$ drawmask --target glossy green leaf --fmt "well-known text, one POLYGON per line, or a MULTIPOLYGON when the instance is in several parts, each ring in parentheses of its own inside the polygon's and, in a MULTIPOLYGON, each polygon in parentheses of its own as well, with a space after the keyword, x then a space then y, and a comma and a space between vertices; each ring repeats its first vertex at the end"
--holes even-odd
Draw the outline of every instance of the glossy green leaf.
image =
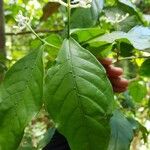
POLYGON ((142 82, 133 82, 129 84, 129 89, 128 87, 129 91, 130 95, 131 95, 134 100, 134 101, 139 102, 141 102, 146 95, 147 94, 147 90, 146 85, 142 82))
POLYGON ((142 64, 140 68, 140 75, 147 77, 150 77, 150 59, 146 59, 148 60, 145 60, 142 64))
POLYGON ((89 8, 79 8, 75 9, 72 13, 71 20, 71 28, 85 28, 90 27, 95 25, 98 19, 98 17, 103 7, 104 0, 93 0, 92 3, 91 7, 89 8))
POLYGON ((130 144, 132 140, 133 136, 133 128, 129 121, 118 111, 115 111, 113 115, 113 116, 110 121, 111 131, 111 136, 108 150, 129 150, 130 144))
POLYGON ((44 52, 45 50, 49 55, 50 57, 55 59, 58 53, 59 49, 60 48, 63 41, 61 37, 57 34, 52 34, 48 36, 44 39, 49 43, 50 43, 50 44, 55 46, 59 48, 52 47, 48 45, 44 45, 43 50, 44 48, 44 52))
POLYGON ((50 115, 54 121, 58 129, 67 139, 72 150, 96 150, 101 149, 106 150, 108 145, 109 135, 109 127, 108 122, 107 115, 111 114, 114 108, 114 101, 112 89, 111 85, 102 66, 90 52, 80 46, 76 41, 72 39, 65 39, 59 54, 58 55, 55 65, 49 69, 45 82, 45 96, 46 104, 48 111, 50 115))
POLYGON ((0 150, 16 150, 22 138, 24 131, 25 128, 31 119, 34 117, 41 107, 42 103, 43 87, 43 69, 42 50, 36 50, 31 53, 20 60, 15 64, 11 67, 11 69, 7 72, 4 80, 0 88, 0 150))
POLYGON ((90 41, 89 44, 92 43, 98 43, 96 44, 103 42, 112 43, 112 44, 118 40, 123 40, 123 41, 128 43, 129 41, 133 46, 133 47, 139 50, 141 50, 145 51, 150 52, 150 41, 149 43, 150 37, 150 28, 141 26, 136 26, 127 33, 120 31, 116 31, 111 33, 105 34, 101 36, 90 41))
POLYGON ((83 43, 88 41, 89 40, 97 37, 105 33, 105 30, 101 28, 80 28, 82 29, 79 28, 77 29, 73 29, 71 32, 72 37, 77 41, 78 41, 78 42, 83 44, 83 43))

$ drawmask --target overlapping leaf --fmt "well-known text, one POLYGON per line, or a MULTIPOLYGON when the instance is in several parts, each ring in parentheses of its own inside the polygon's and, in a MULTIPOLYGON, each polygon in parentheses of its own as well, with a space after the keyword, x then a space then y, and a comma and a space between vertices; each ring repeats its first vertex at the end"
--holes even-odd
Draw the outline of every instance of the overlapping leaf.
POLYGON ((120 31, 116 31, 111 33, 105 34, 99 37, 94 39, 89 42, 90 44, 95 43, 95 44, 97 43, 98 44, 102 42, 113 43, 118 40, 123 40, 123 41, 128 43, 129 41, 136 49, 145 51, 150 52, 150 29, 149 27, 137 26, 133 28, 127 33, 120 31))
POLYGON ((142 63, 142 64, 140 68, 140 75, 147 77, 150 77, 150 69, 149 71, 150 67, 150 58, 146 60, 142 63))
POLYGON ((85 28, 90 27, 96 24, 96 23, 98 19, 99 13, 100 13, 102 9, 104 4, 104 0, 93 0, 92 3, 92 4, 91 8, 77 8, 77 9, 73 11, 71 18, 71 27, 74 28, 85 28))
POLYGON ((43 70, 42 51, 40 50, 36 50, 31 53, 17 62, 6 74, 4 81, 1 86, 0 89, 0 150, 16 150, 21 140, 23 135, 24 129, 29 122, 32 118, 39 110, 41 107, 42 102, 43 76, 43 70))
POLYGON ((133 136, 133 128, 129 121, 118 111, 115 111, 113 115, 113 116, 110 121, 111 129, 111 137, 108 150, 129 150, 130 144, 132 140, 133 136))
POLYGON ((72 37, 80 43, 83 43, 89 41, 89 40, 97 37, 104 34, 106 31, 104 29, 100 28, 77 28, 79 29, 75 29, 71 30, 71 33, 72 37))
POLYGON ((48 71, 45 83, 45 95, 46 105, 49 113, 56 124, 56 126, 61 133, 66 136, 67 139, 72 150, 96 150, 101 149, 106 150, 108 145, 109 137, 109 126, 108 122, 107 115, 111 113, 114 107, 114 102, 112 89, 110 83, 107 78, 105 72, 103 68, 93 55, 88 51, 82 48, 77 42, 72 39, 66 39, 64 42, 56 61, 55 65, 48 71))
POLYGON ((144 17, 143 18, 142 14, 136 6, 137 5, 135 5, 130 1, 132 0, 117 0, 118 2, 118 6, 123 10, 124 10, 132 15, 136 15, 139 20, 140 21, 144 24, 146 24, 144 17))

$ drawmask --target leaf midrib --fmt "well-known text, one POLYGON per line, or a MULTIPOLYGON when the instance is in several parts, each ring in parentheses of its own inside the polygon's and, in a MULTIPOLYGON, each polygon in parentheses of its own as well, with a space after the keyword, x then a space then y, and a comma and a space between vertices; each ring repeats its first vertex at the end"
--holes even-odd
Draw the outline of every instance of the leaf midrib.
MULTIPOLYGON (((78 104, 79 108, 79 109, 81 113, 82 122, 83 126, 85 126, 88 131, 88 128, 86 124, 86 119, 85 114, 87 114, 83 111, 83 107, 82 104, 79 99, 80 99, 78 87, 76 80, 76 73, 75 73, 73 64, 72 57, 73 54, 72 53, 70 40, 68 40, 68 44, 69 48, 68 50, 70 59, 69 58, 68 63, 71 67, 71 72, 72 70, 71 76, 73 80, 74 86, 76 88, 75 92, 76 96, 76 100, 78 104)), ((86 133, 85 131, 86 137, 88 140, 89 141, 90 141, 87 131, 86 133)), ((90 150, 91 145, 88 143, 89 146, 87 146, 87 150, 89 149, 90 150)))

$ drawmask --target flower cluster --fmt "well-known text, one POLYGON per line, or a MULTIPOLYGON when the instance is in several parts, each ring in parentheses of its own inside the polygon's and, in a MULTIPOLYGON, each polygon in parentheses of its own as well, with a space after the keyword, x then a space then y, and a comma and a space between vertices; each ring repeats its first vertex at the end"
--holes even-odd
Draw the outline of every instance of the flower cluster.
POLYGON ((9 0, 9 4, 11 5, 17 3, 19 1, 17 0, 9 0))
MULTIPOLYGON (((92 0, 71 0, 70 8, 74 8, 79 7, 89 8, 91 6, 92 0)), ((57 2, 66 7, 68 7, 68 4, 66 3, 62 0, 50 0, 53 2, 57 2)))
POLYGON ((80 8, 81 7, 85 7, 83 8, 90 7, 91 6, 92 0, 72 0, 71 3, 72 4, 78 4, 80 8))
POLYGON ((13 27, 20 30, 24 30, 22 29, 26 28, 28 21, 29 23, 29 18, 24 16, 23 17, 22 11, 19 11, 19 12, 15 19, 18 24, 19 25, 13 27))

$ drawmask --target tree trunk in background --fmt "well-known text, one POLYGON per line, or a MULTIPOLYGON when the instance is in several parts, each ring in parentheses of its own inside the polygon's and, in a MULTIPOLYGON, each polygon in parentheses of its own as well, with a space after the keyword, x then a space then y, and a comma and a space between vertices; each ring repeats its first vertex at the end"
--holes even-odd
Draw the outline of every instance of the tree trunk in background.
POLYGON ((5 45, 5 32, 4 17, 4 13, 3 4, 3 0, 0 0, 0 55, 3 55, 5 57, 6 56, 5 45))
POLYGON ((4 66, 5 66, 4 62, 5 64, 4 60, 6 59, 2 59, 6 57, 5 44, 5 27, 4 14, 3 3, 4 5, 3 0, 0 0, 0 82, 3 80, 4 76, 4 66))

